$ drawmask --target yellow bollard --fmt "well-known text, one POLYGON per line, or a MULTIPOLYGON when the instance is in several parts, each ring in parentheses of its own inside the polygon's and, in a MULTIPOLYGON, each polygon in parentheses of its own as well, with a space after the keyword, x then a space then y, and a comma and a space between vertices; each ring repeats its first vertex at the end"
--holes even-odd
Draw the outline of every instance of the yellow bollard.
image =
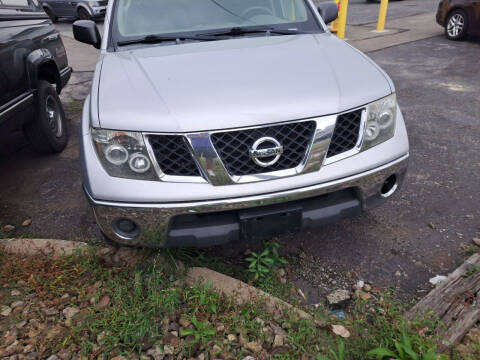
POLYGON ((378 22, 377 27, 377 31, 383 31, 385 28, 386 19, 388 7, 388 0, 381 0, 378 22))
POLYGON ((342 39, 344 39, 347 19, 348 7, 348 0, 340 0, 340 7, 338 21, 338 27, 337 36, 342 39))
MULTIPOLYGON (((336 20, 332 22, 331 27, 331 29, 330 29, 332 33, 337 33, 338 31, 338 21, 339 23, 338 17, 336 20)), ((333 0, 337 3, 337 7, 338 5, 340 1, 341 0, 333 0)))

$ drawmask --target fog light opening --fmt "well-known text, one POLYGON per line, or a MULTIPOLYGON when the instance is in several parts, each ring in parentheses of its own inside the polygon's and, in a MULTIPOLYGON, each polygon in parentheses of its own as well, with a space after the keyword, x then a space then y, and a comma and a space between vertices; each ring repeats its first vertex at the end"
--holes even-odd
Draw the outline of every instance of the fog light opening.
POLYGON ((398 186, 397 179, 396 175, 390 175, 384 182, 381 188, 380 192, 382 197, 386 198, 391 196, 397 190, 398 186))
POLYGON ((115 220, 112 224, 112 230, 116 236, 124 240, 133 240, 137 238, 140 234, 140 229, 138 225, 132 220, 125 218, 121 218, 115 220))

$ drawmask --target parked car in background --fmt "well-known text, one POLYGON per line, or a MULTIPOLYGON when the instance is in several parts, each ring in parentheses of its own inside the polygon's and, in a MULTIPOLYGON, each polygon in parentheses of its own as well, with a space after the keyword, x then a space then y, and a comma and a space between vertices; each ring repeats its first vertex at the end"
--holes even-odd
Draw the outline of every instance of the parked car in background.
POLYGON ((84 189, 95 213, 95 218, 106 237, 120 244, 155 247, 209 246, 245 240, 259 240, 283 233, 311 229, 348 216, 353 216, 382 203, 398 191, 406 173, 409 155, 408 136, 391 79, 370 58, 330 33, 325 25, 338 17, 338 8, 335 2, 320 3, 317 10, 309 0, 114 0, 107 16, 102 40, 95 22, 80 19, 72 25, 75 39, 101 49, 92 88, 84 104, 80 150, 84 189))
POLYGON ((61 0, 41 0, 41 5, 54 24, 62 17, 76 19, 99 19, 104 17, 105 15, 108 0, 92 1, 81 0, 77 1, 61 0))
POLYGON ((68 65, 66 52, 60 36, 45 13, 40 9, 32 9, 31 1, 23 0, 14 0, 17 5, 13 6, 11 0, 3 0, 0 4, 0 142, 4 142, 14 131, 23 131, 34 149, 42 153, 61 152, 67 144, 68 138, 66 119, 64 111, 58 95, 69 80, 71 73, 71 69, 68 65))
POLYGON ((436 19, 437 23, 444 27, 446 37, 451 40, 461 40, 465 38, 467 34, 480 35, 480 0, 442 0, 439 4, 436 19))

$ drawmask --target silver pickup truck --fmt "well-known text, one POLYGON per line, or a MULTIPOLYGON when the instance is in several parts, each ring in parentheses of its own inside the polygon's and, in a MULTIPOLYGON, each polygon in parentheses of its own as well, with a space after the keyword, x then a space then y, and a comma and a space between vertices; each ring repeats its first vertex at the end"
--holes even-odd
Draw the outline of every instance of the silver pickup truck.
POLYGON ((103 38, 92 21, 76 21, 73 27, 75 38, 100 49, 91 92, 84 104, 80 147, 85 193, 92 205, 98 224, 106 237, 120 244, 155 247, 207 246, 235 241, 260 239, 287 232, 307 230, 366 210, 383 202, 398 190, 406 173, 409 154, 408 137, 392 81, 371 59, 330 33, 326 25, 337 17, 337 6, 334 2, 321 3, 317 9, 310 0, 111 0, 108 5, 103 38))

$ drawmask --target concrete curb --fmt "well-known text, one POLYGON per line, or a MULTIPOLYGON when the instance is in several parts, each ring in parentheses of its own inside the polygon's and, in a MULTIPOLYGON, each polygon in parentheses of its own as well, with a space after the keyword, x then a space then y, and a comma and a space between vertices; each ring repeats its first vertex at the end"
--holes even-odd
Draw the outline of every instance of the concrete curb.
MULTIPOLYGON (((0 239, 0 248, 7 253, 11 254, 27 256, 35 256, 39 255, 48 256, 55 258, 72 255, 76 252, 84 252, 94 247, 84 242, 72 241, 53 239, 33 239, 13 238, 11 239, 0 239)), ((149 257, 152 253, 152 249, 146 249, 123 247, 117 247, 108 246, 104 247, 96 248, 95 255, 108 266, 125 266, 132 267, 149 257)))
POLYGON ((294 312, 299 318, 306 319, 312 319, 312 316, 304 311, 297 308, 286 302, 263 291, 245 283, 239 280, 206 268, 196 267, 189 269, 186 275, 186 283, 191 286, 197 283, 204 284, 209 284, 221 293, 234 298, 237 304, 241 305, 258 301, 262 302, 267 313, 273 314, 277 312, 281 312, 286 309, 294 312))
POLYGON ((11 239, 0 239, 0 248, 7 253, 19 255, 35 256, 36 255, 47 255, 56 258, 66 255, 71 255, 76 251, 84 251, 88 248, 88 244, 81 242, 63 240, 53 239, 19 239, 13 238, 11 239))
MULTIPOLYGON (((274 296, 232 277, 217 272, 210 269, 199 267, 195 267, 189 269, 186 275, 186 284, 190 286, 198 283, 203 284, 209 284, 221 293, 234 298, 236 303, 240 305, 255 302, 259 302, 263 304, 265 311, 273 315, 276 313, 281 313, 286 310, 291 311, 297 315, 300 319, 313 319, 311 315, 274 296)), ((61 256, 70 255, 77 251, 83 252, 89 249, 88 243, 54 239, 0 239, 0 249, 10 254, 29 256, 43 255, 57 258, 61 256)), ((120 248, 104 247, 96 250, 96 255, 108 265, 114 265, 133 266, 147 258, 151 252, 150 250, 121 247, 120 248)))

